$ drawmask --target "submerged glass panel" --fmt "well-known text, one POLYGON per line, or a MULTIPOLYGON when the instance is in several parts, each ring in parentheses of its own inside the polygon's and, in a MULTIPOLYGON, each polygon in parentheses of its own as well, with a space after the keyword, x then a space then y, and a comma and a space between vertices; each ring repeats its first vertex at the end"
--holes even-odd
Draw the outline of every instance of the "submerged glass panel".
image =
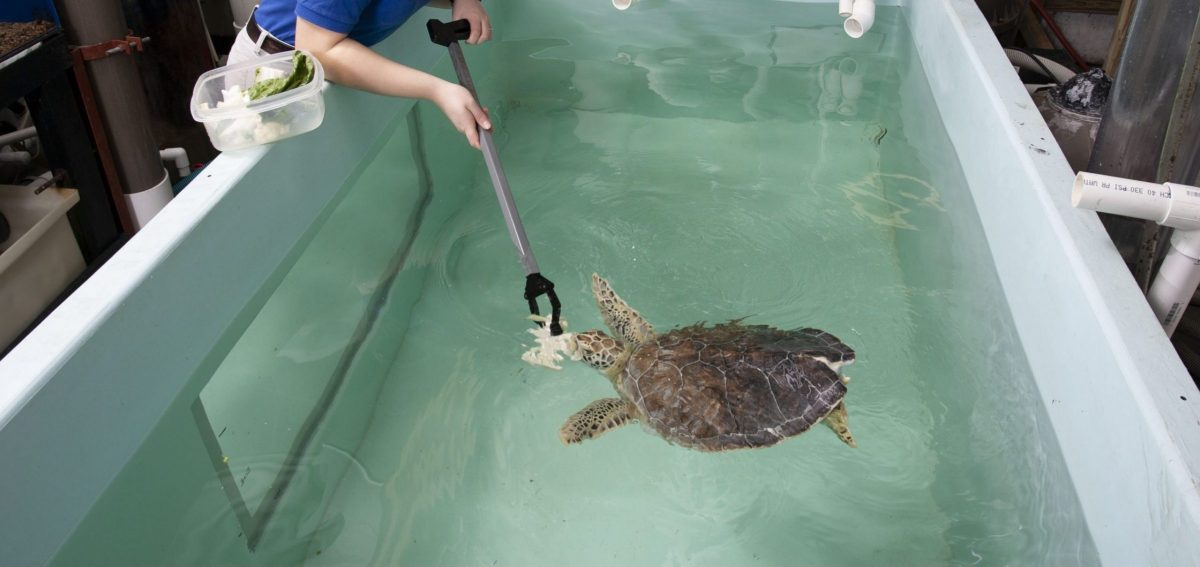
POLYGON ((880 7, 876 26, 863 40, 849 40, 830 4, 646 0, 619 14, 604 2, 508 2, 495 17, 505 41, 467 53, 494 116, 503 162, 543 272, 556 283, 572 331, 601 327, 588 282, 596 271, 658 328, 737 318, 784 328, 815 326, 835 334, 858 351, 846 402, 858 449, 847 448, 824 426, 768 449, 705 454, 675 447, 633 424, 572 448, 560 445, 557 431, 565 418, 595 399, 615 396, 606 379, 578 362, 557 371, 527 366, 519 357, 528 344, 522 277, 483 165, 433 107, 419 106, 381 147, 268 291, 175 406, 55 560, 57 564, 384 565, 922 565, 1095 564, 1099 563, 1008 311, 968 189, 898 9, 880 7))

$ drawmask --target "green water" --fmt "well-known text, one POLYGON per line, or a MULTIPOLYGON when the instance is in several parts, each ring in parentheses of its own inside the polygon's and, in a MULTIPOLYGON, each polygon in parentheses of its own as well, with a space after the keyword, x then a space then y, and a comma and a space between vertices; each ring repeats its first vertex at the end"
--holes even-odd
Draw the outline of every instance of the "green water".
MULTIPOLYGON (((858 449, 849 449, 824 427, 765 450, 704 454, 674 447, 633 424, 576 447, 561 446, 556 433, 565 417, 614 390, 599 374, 576 362, 557 372, 525 365, 519 355, 528 346, 520 270, 479 155, 466 152, 433 107, 418 107, 422 127, 406 121, 351 186, 280 287, 296 281, 308 299, 266 304, 245 336, 267 326, 282 337, 258 342, 236 336, 217 375, 293 377, 310 369, 321 387, 342 357, 353 364, 254 553, 195 430, 191 400, 181 400, 56 559, 58 564, 555 565, 1083 565, 1099 563, 1003 299, 973 205, 898 11, 881 7, 875 31, 859 43, 845 39, 832 6, 771 2, 686 1, 667 4, 647 0, 623 15, 607 4, 511 2, 501 19, 505 40, 471 60, 489 71, 479 82, 496 119, 504 164, 544 274, 555 281, 573 331, 602 325, 589 295, 589 275, 598 271, 658 328, 741 317, 785 328, 813 326, 832 332, 859 352, 846 400, 858 449), (426 175, 391 161, 422 154, 432 165, 426 175), (858 72, 861 95, 851 79, 831 88, 835 68, 858 72), (351 249, 320 244, 352 226, 351 249), (403 222, 419 210, 420 230, 405 237, 403 222), (371 322, 365 338, 348 339, 363 320, 371 322), (387 258, 402 259, 393 280, 387 258)), ((316 394, 291 401, 277 389, 256 387, 230 407, 206 389, 208 414, 247 417, 234 434, 218 440, 236 476, 246 464, 241 486, 253 514, 316 394)))

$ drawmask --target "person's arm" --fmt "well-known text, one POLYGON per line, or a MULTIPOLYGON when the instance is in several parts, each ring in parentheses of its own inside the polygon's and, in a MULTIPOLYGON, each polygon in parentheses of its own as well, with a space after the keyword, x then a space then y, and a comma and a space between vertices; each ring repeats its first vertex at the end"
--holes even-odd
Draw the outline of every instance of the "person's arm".
POLYGON ((426 73, 404 66, 389 59, 341 33, 334 32, 297 17, 296 28, 296 47, 311 52, 321 63, 329 80, 350 87, 383 95, 424 99, 435 103, 445 113, 457 130, 465 135, 472 147, 480 148, 476 124, 486 129, 492 128, 488 116, 465 88, 426 73))

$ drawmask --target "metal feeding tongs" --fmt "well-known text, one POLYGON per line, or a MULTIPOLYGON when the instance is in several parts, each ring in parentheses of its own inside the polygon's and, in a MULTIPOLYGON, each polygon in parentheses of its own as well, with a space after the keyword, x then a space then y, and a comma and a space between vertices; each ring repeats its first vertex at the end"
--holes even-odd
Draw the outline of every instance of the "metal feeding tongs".
MULTIPOLYGON (((483 155, 510 235, 526 274, 525 297, 532 315, 540 315, 537 298, 543 294, 548 296, 552 311, 549 328, 553 337, 563 334, 561 323, 561 306, 551 281, 542 276, 527 238, 513 199, 490 132, 479 126, 478 131, 483 155)), ((436 44, 448 47, 450 55, 459 83, 469 91, 478 103, 479 99, 458 41, 467 39, 470 35, 470 24, 466 19, 444 23, 434 18, 426 22, 430 38, 436 44)))

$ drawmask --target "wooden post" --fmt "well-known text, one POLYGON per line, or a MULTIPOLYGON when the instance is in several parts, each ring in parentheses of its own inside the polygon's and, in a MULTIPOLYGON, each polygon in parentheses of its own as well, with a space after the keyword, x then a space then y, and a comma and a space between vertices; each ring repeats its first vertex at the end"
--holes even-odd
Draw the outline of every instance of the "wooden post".
POLYGON ((1136 0, 1123 0, 1118 14, 1116 27, 1110 45, 1103 67, 1106 73, 1111 77, 1115 77, 1119 65, 1121 52, 1125 44, 1134 7, 1136 0))
POLYGON ((1020 32, 1029 47, 1037 49, 1053 49, 1054 45, 1031 7, 1027 6, 1024 13, 1021 18, 1020 32))

